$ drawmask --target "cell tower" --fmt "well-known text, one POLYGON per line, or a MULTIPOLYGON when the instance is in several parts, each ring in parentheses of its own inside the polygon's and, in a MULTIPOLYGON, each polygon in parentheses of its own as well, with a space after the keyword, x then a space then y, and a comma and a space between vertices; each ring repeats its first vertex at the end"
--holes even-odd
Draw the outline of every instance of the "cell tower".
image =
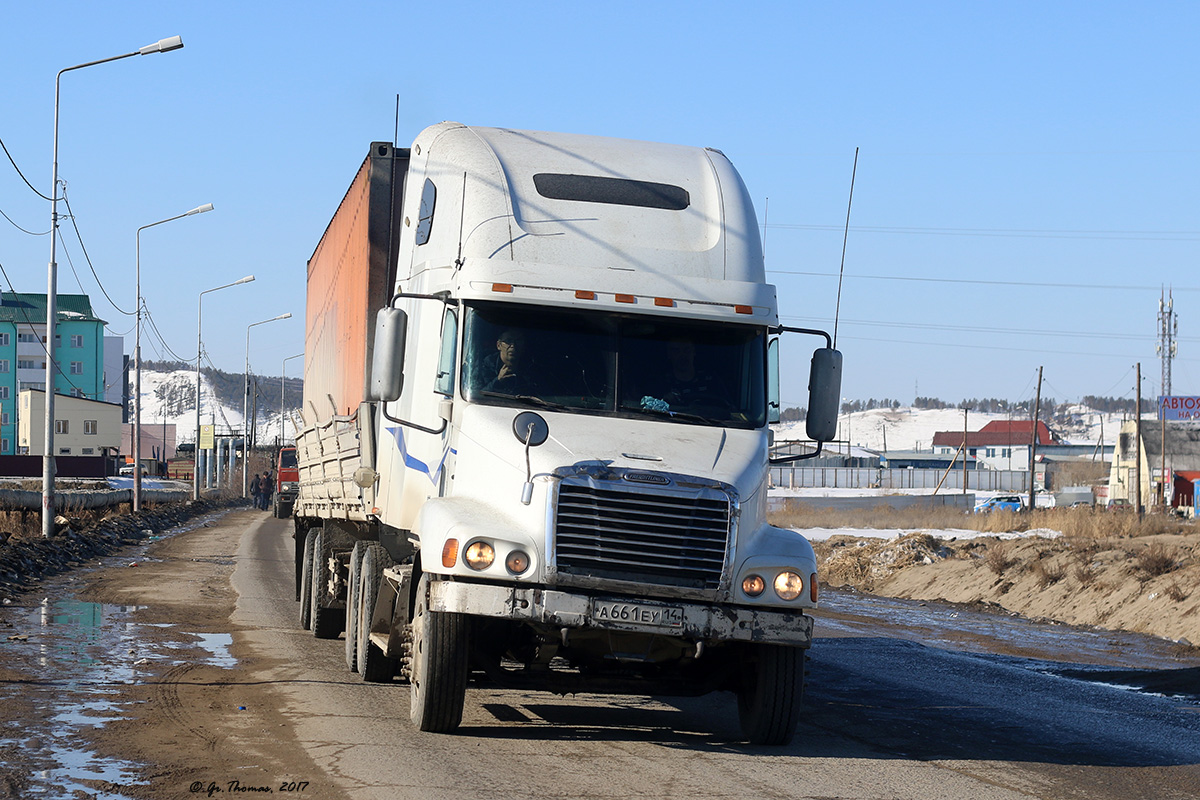
POLYGON ((1163 396, 1170 396, 1172 392, 1171 387, 1171 362, 1177 352, 1177 316, 1173 310, 1173 298, 1169 289, 1165 297, 1160 297, 1158 320, 1159 320, 1159 342, 1156 349, 1162 363, 1162 380, 1161 387, 1163 396))

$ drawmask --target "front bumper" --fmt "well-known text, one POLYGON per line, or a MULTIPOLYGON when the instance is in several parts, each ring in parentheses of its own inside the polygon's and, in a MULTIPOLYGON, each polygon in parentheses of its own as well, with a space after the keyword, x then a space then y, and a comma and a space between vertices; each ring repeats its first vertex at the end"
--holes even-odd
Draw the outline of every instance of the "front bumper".
POLYGON ((459 581, 435 581, 430 586, 430 610, 537 623, 554 628, 611 630, 669 636, 692 641, 769 643, 809 648, 813 635, 813 619, 799 611, 766 610, 743 607, 596 595, 587 595, 540 588, 467 583, 459 581), (598 618, 596 609, 613 603, 657 609, 669 608, 677 617, 677 623, 671 626, 647 624, 638 621, 598 618))

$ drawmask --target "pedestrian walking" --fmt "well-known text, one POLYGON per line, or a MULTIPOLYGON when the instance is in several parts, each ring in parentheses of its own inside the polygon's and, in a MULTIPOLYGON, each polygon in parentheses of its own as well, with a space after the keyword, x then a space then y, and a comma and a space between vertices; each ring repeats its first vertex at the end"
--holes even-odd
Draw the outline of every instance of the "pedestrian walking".
POLYGON ((254 508, 261 509, 261 479, 259 473, 255 473, 250 483, 250 492, 254 508))

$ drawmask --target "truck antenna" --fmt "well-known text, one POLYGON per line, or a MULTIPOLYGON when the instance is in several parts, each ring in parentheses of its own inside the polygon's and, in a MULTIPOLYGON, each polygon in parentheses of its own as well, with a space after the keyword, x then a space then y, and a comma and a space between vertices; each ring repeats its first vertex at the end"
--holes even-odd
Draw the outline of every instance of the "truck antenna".
POLYGON ((456 267, 461 269, 463 262, 462 254, 463 240, 463 231, 465 212, 466 199, 465 194, 467 178, 467 173, 465 170, 463 176, 462 199, 460 206, 460 226, 458 248, 458 256, 455 263, 456 267))
POLYGON ((840 303, 844 271, 844 267, 850 217, 856 173, 859 148, 856 147, 854 160, 845 227, 842 253, 835 312, 835 320, 832 347, 836 349, 837 332, 840 315, 840 303))
POLYGON ((400 107, 400 94, 397 92, 396 97, 394 131, 394 136, 393 143, 394 147, 398 147, 398 131, 400 107))

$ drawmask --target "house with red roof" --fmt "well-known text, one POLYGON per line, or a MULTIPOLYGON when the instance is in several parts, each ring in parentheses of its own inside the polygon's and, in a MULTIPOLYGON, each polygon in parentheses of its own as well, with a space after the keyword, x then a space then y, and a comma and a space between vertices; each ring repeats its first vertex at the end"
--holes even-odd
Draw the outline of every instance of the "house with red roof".
MULTIPOLYGON (((1035 430, 1032 420, 993 420, 977 431, 966 431, 966 455, 975 457, 979 466, 990 469, 1011 470, 1029 470, 1030 450, 1035 430)), ((964 431, 936 431, 932 444, 934 454, 953 454, 963 445, 964 431)), ((1055 436, 1045 422, 1038 420, 1036 430, 1038 446, 1060 444, 1060 440, 1055 436)))

